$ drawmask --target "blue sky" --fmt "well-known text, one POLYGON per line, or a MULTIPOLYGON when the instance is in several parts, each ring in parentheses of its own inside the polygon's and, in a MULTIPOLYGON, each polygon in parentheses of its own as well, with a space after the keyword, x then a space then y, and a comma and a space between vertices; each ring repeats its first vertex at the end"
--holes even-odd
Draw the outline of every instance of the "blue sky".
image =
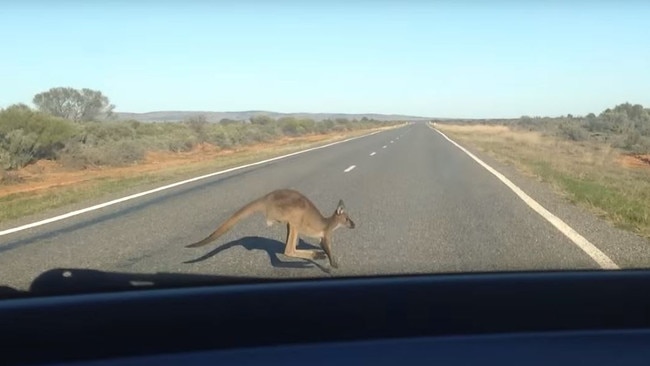
POLYGON ((517 117, 523 115, 551 115, 596 113, 624 101, 650 106, 650 2, 644 1, 375 1, 144 1, 111 0, 102 2, 17 0, 3 3, 0 15, 0 108, 19 102, 31 104, 32 95, 56 86, 86 87, 103 91, 120 111, 193 110, 216 111, 263 110, 290 112, 396 113, 435 117, 517 117))

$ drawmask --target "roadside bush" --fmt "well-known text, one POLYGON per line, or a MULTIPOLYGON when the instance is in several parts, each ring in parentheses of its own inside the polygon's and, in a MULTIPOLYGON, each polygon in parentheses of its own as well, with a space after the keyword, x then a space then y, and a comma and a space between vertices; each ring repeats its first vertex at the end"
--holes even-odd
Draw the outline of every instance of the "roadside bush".
POLYGON ((67 140, 77 133, 77 128, 74 123, 31 110, 27 106, 19 104, 0 110, 0 148, 4 151, 0 164, 7 169, 16 169, 24 166, 36 159, 54 159, 57 151, 63 148, 67 140))
POLYGON ((329 132, 331 130, 326 125, 322 123, 318 123, 315 128, 315 132, 322 134, 325 133, 329 132))
POLYGON ((134 130, 136 131, 136 135, 140 138, 147 137, 152 137, 161 136, 165 134, 169 128, 170 123, 140 123, 134 130))
POLYGON ((251 124, 260 125, 265 125, 275 123, 274 119, 268 116, 264 115, 257 115, 250 118, 250 122, 251 124))
POLYGON ((642 136, 636 144, 632 146, 632 150, 636 153, 643 154, 650 154, 650 137, 646 136, 642 136))
POLYGON ((345 125, 339 125, 337 124, 331 128, 331 131, 340 132, 345 132, 347 129, 345 125))
POLYGON ((190 134, 181 134, 169 136, 163 139, 165 142, 165 148, 170 151, 175 152, 186 152, 192 150, 200 141, 194 136, 190 134))
MULTIPOLYGON (((225 132, 229 137, 232 144, 234 146, 255 142, 250 133, 256 126, 252 124, 246 125, 236 125, 232 124, 234 125, 223 126, 225 132)), ((269 122, 271 123, 266 123, 267 125, 275 122, 269 122)), ((262 125, 261 123, 258 125, 262 125)))
POLYGON ((588 116, 586 126, 589 131, 594 132, 601 132, 609 130, 607 126, 607 122, 600 118, 593 116, 595 117, 588 116))
POLYGON ((282 132, 278 125, 276 124, 272 124, 270 125, 265 125, 260 127, 263 134, 269 138, 269 139, 273 139, 282 136, 282 132))
POLYGON ((335 125, 335 122, 329 119, 328 119, 318 123, 316 128, 319 133, 324 133, 332 131, 335 125))
POLYGON ((579 126, 574 124, 560 124, 559 127, 559 132, 561 137, 566 138, 573 141, 583 141, 587 139, 588 135, 586 130, 579 126))
POLYGON ((293 119, 281 122, 281 130, 285 135, 294 136, 305 134, 307 132, 300 122, 294 119, 293 119))
POLYGON ((142 145, 135 141, 124 140, 126 141, 118 141, 114 143, 92 146, 77 142, 69 144, 59 155, 59 159, 64 166, 78 169, 99 166, 120 166, 129 165, 142 160, 145 155, 145 150, 142 145))
POLYGON ((242 122, 242 121, 225 118, 224 118, 219 121, 220 126, 221 125, 237 124, 241 124, 242 122))
POLYGON ((224 128, 221 126, 216 126, 207 132, 207 141, 212 144, 224 149, 229 148, 234 145, 234 143, 231 137, 226 128, 224 128))
POLYGON ((124 121, 74 122, 35 111, 22 103, 0 110, 0 169, 7 170, 18 169, 38 159, 59 159, 65 166, 81 168, 95 166, 118 166, 133 163, 142 160, 147 150, 163 150, 175 152, 184 152, 193 149, 198 143, 207 142, 223 148, 262 142, 268 142, 283 136, 298 136, 314 133, 325 133, 335 131, 348 131, 377 126, 385 123, 368 119, 350 121, 346 119, 327 120, 318 122, 307 118, 285 117, 278 120, 263 115, 255 116, 249 123, 231 120, 224 120, 220 123, 209 123, 202 115, 182 122, 169 122, 145 123, 132 120, 124 121))
POLYGON ((612 146, 614 147, 623 149, 635 154, 646 154, 650 153, 650 138, 642 135, 637 131, 632 131, 626 135, 620 136, 616 138, 612 141, 612 146))
POLYGON ((134 140, 141 144, 147 150, 159 150, 177 152, 183 152, 191 150, 194 146, 201 142, 195 132, 191 127, 183 123, 145 123, 138 127, 134 140))
POLYGON ((136 131, 132 126, 132 124, 124 122, 91 122, 84 124, 83 135, 84 143, 92 145, 96 145, 108 142, 111 142, 135 139, 137 135, 136 131))
POLYGON ((546 117, 541 118, 524 116, 514 122, 515 126, 544 133, 551 131, 552 134, 574 141, 590 140, 609 144, 613 147, 622 149, 634 153, 640 153, 645 154, 650 153, 650 110, 638 104, 623 103, 605 110, 597 116, 592 112, 583 117, 575 117, 571 116, 554 118, 546 117))
POLYGON ((251 126, 250 131, 246 134, 247 140, 243 143, 267 142, 273 140, 276 136, 271 135, 267 132, 269 125, 265 126, 251 126))
POLYGON ((38 147, 37 135, 34 133, 26 133, 21 129, 11 131, 0 138, 0 168, 7 169, 16 169, 25 166, 33 160, 37 154, 38 147))
POLYGON ((198 115, 200 116, 193 117, 184 122, 188 127, 196 136, 198 142, 201 143, 207 141, 207 132, 209 124, 207 120, 204 115, 198 115))
POLYGON ((650 121, 644 121, 637 124, 636 129, 642 136, 646 136, 650 137, 650 121))
POLYGON ((11 161, 12 157, 11 153, 7 150, 4 147, 0 146, 0 172, 4 172, 4 171, 9 169, 12 165, 11 161))

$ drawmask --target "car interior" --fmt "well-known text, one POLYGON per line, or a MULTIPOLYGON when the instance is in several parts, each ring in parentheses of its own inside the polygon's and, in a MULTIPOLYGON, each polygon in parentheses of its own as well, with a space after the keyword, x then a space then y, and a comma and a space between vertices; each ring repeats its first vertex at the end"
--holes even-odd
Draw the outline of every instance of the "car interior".
POLYGON ((650 272, 646 270, 512 272, 369 276, 365 277, 283 280, 166 274, 132 274, 68 268, 60 268, 47 272, 35 279, 29 291, 22 293, 5 287, 0 294, 7 298, 0 302, 0 340, 2 365, 132 365, 139 364, 162 365, 297 365, 301 364, 452 365, 496 364, 501 365, 646 365, 650 357, 650 291, 650 272))

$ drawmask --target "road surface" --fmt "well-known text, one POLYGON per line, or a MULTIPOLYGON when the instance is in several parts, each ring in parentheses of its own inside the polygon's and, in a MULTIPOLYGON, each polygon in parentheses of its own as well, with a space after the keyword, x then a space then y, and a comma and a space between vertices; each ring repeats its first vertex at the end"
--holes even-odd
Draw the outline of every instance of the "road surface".
MULTIPOLYGON (((571 269, 598 269, 599 265, 584 251, 519 198, 502 182, 438 133, 424 124, 409 125, 265 164, 190 183, 49 224, 0 236, 0 284, 25 290, 40 273, 55 268, 79 268, 131 273, 186 273, 272 277, 310 277, 449 272, 571 269), (333 212, 339 199, 343 200, 356 225, 356 229, 341 228, 334 233, 333 250, 340 267, 330 271, 326 260, 311 262, 282 255, 286 228, 280 224, 268 228, 259 213, 242 221, 222 238, 204 247, 190 249, 183 246, 205 237, 242 205, 276 188, 295 188, 306 194, 327 216, 333 212)), ((559 204, 535 189, 536 198, 562 212, 570 224, 621 267, 644 266, 650 262, 646 241, 629 237, 563 203, 559 204), (615 243, 610 238, 623 238, 615 243)), ((306 238, 299 248, 317 244, 316 240, 306 238)), ((527 187, 536 184, 517 177, 527 187)))

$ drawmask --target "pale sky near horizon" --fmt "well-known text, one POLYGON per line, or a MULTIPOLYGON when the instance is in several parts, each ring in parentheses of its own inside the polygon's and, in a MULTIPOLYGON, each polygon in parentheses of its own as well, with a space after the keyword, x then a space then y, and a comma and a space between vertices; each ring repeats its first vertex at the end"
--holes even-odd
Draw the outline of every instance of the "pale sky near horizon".
POLYGON ((34 94, 57 86, 86 87, 103 91, 122 113, 168 110, 233 111, 258 110, 285 112, 393 113, 432 117, 486 118, 597 113, 622 102, 638 103, 650 108, 650 1, 641 1, 347 1, 171 1, 134 1, 118 0, 98 2, 17 0, 4 2, 0 14, 0 40, 3 51, 0 61, 0 108, 16 103, 30 103, 34 94))

